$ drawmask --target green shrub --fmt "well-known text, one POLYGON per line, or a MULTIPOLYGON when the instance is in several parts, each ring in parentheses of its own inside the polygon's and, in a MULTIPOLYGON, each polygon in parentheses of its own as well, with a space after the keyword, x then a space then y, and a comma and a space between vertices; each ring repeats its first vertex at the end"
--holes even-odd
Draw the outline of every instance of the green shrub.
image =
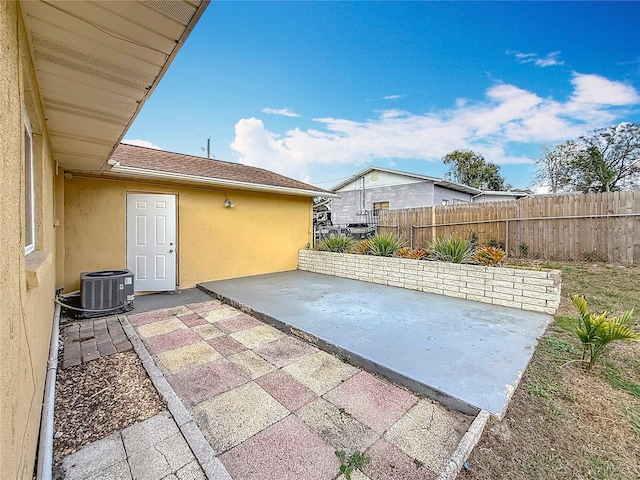
POLYGON ((431 257, 435 260, 439 261, 455 263, 466 263, 474 259, 474 250, 470 241, 456 235, 453 235, 447 238, 437 238, 430 244, 429 249, 431 257))
POLYGON ((318 245, 317 249, 321 251, 325 251, 342 253, 349 252, 352 248, 354 244, 354 240, 348 236, 343 234, 337 235, 332 235, 321 241, 318 245))
POLYGON ((617 340, 640 340, 640 334, 635 333, 631 328, 631 323, 633 315, 633 309, 629 310, 617 318, 607 318, 607 311, 599 315, 587 312, 587 303, 584 296, 574 295, 572 301, 579 314, 575 331, 583 345, 583 350, 582 359, 587 369, 592 369, 599 356, 610 342, 617 340))
POLYGON ((501 240, 494 239, 490 239, 487 244, 487 246, 492 247, 499 248, 503 250, 507 250, 505 248, 505 242, 501 240))
POLYGON ((405 242, 391 233, 386 234, 377 234, 369 239, 369 254, 377 256, 391 257, 397 250, 399 250, 405 246, 405 242))

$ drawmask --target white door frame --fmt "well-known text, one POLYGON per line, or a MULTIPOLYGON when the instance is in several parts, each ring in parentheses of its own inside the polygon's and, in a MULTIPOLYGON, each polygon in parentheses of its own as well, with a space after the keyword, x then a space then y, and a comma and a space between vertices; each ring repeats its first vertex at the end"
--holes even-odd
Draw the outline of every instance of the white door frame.
POLYGON ((177 224, 176 195, 170 194, 142 193, 126 193, 126 246, 127 268, 134 273, 134 287, 136 291, 175 291, 177 280, 177 224))

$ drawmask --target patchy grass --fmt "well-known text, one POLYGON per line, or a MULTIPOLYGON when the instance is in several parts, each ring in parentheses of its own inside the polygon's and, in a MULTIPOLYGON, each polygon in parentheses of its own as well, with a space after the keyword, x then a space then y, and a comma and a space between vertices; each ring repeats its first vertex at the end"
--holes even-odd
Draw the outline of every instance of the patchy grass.
POLYGON ((631 308, 635 309, 635 331, 640 330, 640 296, 637 289, 640 284, 640 267, 585 263, 528 262, 521 265, 531 267, 558 268, 563 271, 563 300, 557 316, 541 340, 502 421, 490 420, 480 441, 468 460, 469 470, 460 472, 457 480, 522 479, 549 479, 630 480, 640 478, 640 342, 613 343, 611 350, 591 372, 584 371, 579 363, 582 347, 574 332, 576 314, 569 299, 575 294, 584 294, 592 311, 606 311, 615 316, 631 308))

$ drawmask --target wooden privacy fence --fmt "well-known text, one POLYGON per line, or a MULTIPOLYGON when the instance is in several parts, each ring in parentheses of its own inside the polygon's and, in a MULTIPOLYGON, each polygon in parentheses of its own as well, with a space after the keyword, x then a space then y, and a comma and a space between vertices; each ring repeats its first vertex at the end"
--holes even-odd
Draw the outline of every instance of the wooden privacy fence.
POLYGON ((468 238, 475 234, 479 245, 486 245, 494 242, 503 247, 511 257, 522 257, 567 260, 589 260, 606 261, 623 264, 640 264, 640 191, 548 196, 535 196, 512 201, 415 208, 380 211, 378 229, 381 233, 394 232, 402 238, 413 248, 426 247, 435 237, 444 237, 455 234, 468 238))

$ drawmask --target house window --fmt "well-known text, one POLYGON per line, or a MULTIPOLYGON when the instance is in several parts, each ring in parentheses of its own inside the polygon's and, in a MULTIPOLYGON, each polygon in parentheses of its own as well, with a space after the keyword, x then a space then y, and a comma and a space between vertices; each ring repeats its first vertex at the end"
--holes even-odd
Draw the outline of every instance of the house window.
POLYGON ((35 250, 35 212, 34 187, 33 148, 33 138, 31 128, 29 123, 25 121, 24 128, 24 178, 25 182, 24 186, 25 196, 25 233, 24 238, 25 254, 29 254, 35 250))
POLYGON ((389 202, 387 201, 385 202, 374 202, 373 205, 373 214, 374 218, 379 216, 379 211, 383 209, 389 209, 389 202))

